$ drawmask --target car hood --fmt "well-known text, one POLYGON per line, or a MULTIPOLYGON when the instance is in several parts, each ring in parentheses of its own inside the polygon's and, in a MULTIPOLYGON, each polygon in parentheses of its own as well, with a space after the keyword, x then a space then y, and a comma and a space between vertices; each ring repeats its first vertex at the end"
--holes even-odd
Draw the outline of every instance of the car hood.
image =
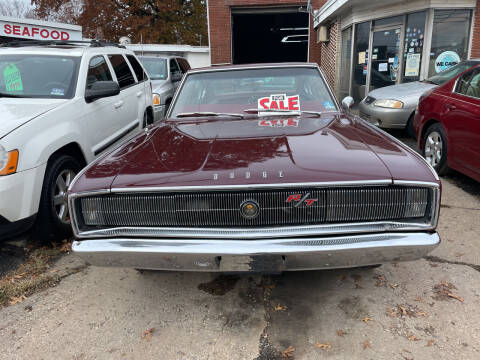
MULTIPOLYGON (((117 189, 189 186, 220 186, 256 184, 369 181, 393 179, 386 164, 372 148, 374 143, 378 151, 385 154, 402 173, 402 160, 392 160, 395 156, 408 158, 402 147, 384 139, 372 129, 360 124, 361 120, 334 114, 319 118, 305 118, 297 119, 273 118, 241 120, 224 119, 177 122, 167 121, 164 125, 152 129, 121 147, 88 169, 72 188, 74 192, 113 188, 117 189), (362 135, 367 135, 366 142, 362 135)), ((422 172, 428 172, 425 165, 422 172)))
POLYGON ((152 92, 154 93, 158 93, 162 91, 162 90, 171 86, 171 82, 168 80, 152 80, 152 92))
POLYGON ((376 99, 390 99, 399 100, 405 102, 413 98, 417 103, 420 96, 426 91, 437 86, 437 85, 426 82, 422 82, 416 81, 417 82, 404 83, 402 84, 389 86, 380 88, 369 92, 368 96, 372 97, 376 99))
POLYGON ((12 98, 0 98, 0 138, 5 136, 17 128, 34 119, 46 113, 59 106, 67 100, 49 99, 12 98))

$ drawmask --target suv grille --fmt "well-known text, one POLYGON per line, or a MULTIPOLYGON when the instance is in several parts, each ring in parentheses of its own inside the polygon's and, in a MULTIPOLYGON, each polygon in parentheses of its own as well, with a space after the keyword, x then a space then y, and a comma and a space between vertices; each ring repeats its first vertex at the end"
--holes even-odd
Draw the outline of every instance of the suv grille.
POLYGON ((294 189, 290 190, 207 192, 112 194, 91 196, 79 198, 75 204, 81 228, 90 228, 122 226, 163 227, 226 227, 230 228, 250 226, 256 227, 290 225, 299 225, 410 219, 426 217, 431 196, 431 190, 427 188, 394 186, 382 187, 294 189), (250 200, 257 204, 259 208, 257 216, 252 218, 244 217, 240 210, 242 203, 250 200), (305 201, 287 201, 293 195, 305 201))

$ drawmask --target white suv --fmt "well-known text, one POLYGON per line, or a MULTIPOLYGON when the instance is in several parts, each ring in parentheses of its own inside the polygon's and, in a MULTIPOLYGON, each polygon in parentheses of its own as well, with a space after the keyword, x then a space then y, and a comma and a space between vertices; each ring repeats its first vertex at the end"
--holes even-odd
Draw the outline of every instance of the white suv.
POLYGON ((118 46, 93 41, 88 43, 40 43, 8 45, 0 48, 0 240, 25 230, 35 223, 35 234, 45 239, 66 237, 70 231, 69 216, 65 193, 74 176, 87 164, 103 153, 136 134, 153 121, 153 111, 151 81, 133 52, 118 46))

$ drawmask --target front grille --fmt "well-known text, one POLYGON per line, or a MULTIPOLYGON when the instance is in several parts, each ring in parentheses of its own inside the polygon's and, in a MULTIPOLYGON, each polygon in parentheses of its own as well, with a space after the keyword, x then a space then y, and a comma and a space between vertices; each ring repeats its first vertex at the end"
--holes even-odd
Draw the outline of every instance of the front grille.
POLYGON ((287 190, 208 192, 109 194, 84 197, 77 200, 76 206, 81 228, 116 227, 120 226, 151 227, 221 227, 228 228, 253 227, 364 222, 421 218, 426 216, 431 196, 431 190, 427 188, 394 186, 385 187, 293 189, 287 190), (240 210, 241 205, 248 200, 255 202, 259 207, 258 215, 253 218, 245 218, 240 210), (297 195, 290 203, 286 200, 293 195, 297 195), (298 194, 303 201, 296 201, 298 194))

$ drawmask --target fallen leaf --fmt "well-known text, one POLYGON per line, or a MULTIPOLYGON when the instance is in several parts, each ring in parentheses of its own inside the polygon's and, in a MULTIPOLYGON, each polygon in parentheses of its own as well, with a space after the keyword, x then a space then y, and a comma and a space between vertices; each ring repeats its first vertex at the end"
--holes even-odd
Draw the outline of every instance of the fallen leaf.
POLYGON ((365 318, 361 319, 363 322, 368 323, 368 322, 373 320, 373 319, 367 316, 365 318))
POLYGON ((400 309, 402 313, 402 315, 407 315, 407 312, 405 307, 401 306, 399 306, 400 309))
POLYGON ((365 340, 362 345, 363 345, 363 348, 364 350, 368 348, 371 348, 371 344, 369 340, 365 340))
POLYGON ((344 276, 346 275, 341 274, 339 275, 338 276, 339 280, 343 281, 343 279, 344 281, 346 277, 344 276))
POLYGON ((390 286, 392 289, 396 289, 399 285, 395 283, 396 284, 390 284, 390 286))
POLYGON ((426 312, 422 311, 417 311, 416 313, 415 311, 415 316, 419 317, 419 316, 423 317, 427 317, 428 315, 426 312))
POLYGON ((150 341, 152 337, 153 332, 157 329, 154 328, 151 328, 145 331, 144 332, 142 336, 142 338, 146 340, 146 341, 150 341))
POLYGON ((324 344, 320 343, 316 343, 316 347, 321 349, 323 350, 327 350, 331 349, 331 343, 324 344))
POLYGON ((283 306, 279 304, 277 304, 274 308, 275 311, 285 311, 287 310, 287 306, 283 306))
POLYGON ((344 334, 343 330, 339 329, 338 331, 337 329, 337 335, 341 337, 343 337, 345 333, 344 334))
POLYGON ((391 317, 398 317, 399 314, 398 313, 396 308, 390 309, 392 308, 387 308, 386 311, 387 315, 391 317))
POLYGON ((464 302, 464 300, 461 296, 451 293, 447 293, 447 297, 448 296, 455 299, 459 300, 460 302, 464 302))
POLYGON ((68 253, 72 250, 72 243, 65 240, 62 245, 59 249, 59 250, 63 252, 68 253))
POLYGON ((26 298, 26 296, 22 295, 18 297, 12 297, 9 302, 10 305, 13 305, 17 303, 22 303, 26 298))
POLYGON ((432 339, 428 341, 426 346, 432 346, 433 345, 435 341, 432 339))
POLYGON ((264 289, 270 290, 275 288, 275 284, 263 284, 264 289))
POLYGON ((423 298, 419 296, 417 296, 414 300, 418 302, 423 302, 423 298))
POLYGON ((282 352, 281 355, 284 358, 292 358, 295 351, 295 347, 291 346, 290 346, 282 352))
POLYGON ((408 336, 408 340, 413 341, 417 341, 422 340, 418 338, 414 335, 412 334, 408 336))

